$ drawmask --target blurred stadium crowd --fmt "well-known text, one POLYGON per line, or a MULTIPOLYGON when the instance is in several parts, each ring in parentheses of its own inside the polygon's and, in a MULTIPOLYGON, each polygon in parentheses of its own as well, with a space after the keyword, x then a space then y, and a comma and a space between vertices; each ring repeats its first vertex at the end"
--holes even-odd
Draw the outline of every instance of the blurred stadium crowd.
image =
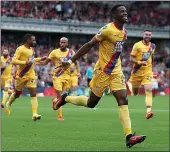
MULTIPOLYGON (((79 22, 98 22, 96 23, 110 22, 110 7, 114 5, 114 3, 119 3, 117 2, 112 2, 114 1, 106 2, 108 1, 98 2, 92 2, 88 1, 84 2, 66 1, 68 2, 60 1, 56 2, 52 1, 30 1, 32 2, 26 1, 25 2, 19 1, 3 1, 1 4, 1 16, 16 17, 32 18, 43 19, 47 19, 60 21, 79 22)), ((153 3, 152 1, 145 1, 145 3, 138 1, 136 2, 132 1, 128 2, 124 1, 126 2, 120 2, 127 5, 128 12, 129 16, 129 24, 138 25, 142 26, 143 25, 148 25, 160 27, 170 25, 170 22, 169 17, 170 19, 169 5, 165 2, 158 1, 153 3), (146 13, 143 12, 148 12, 146 13)))
MULTIPOLYGON (((159 89, 160 88, 164 88, 169 86, 170 72, 169 73, 170 67, 170 58, 167 50, 156 50, 156 52, 154 58, 154 68, 153 70, 155 74, 155 78, 157 79, 159 89)), ((81 69, 81 73, 82 77, 81 77, 79 82, 79 86, 87 86, 86 76, 85 78, 86 69, 90 66, 88 63, 89 61, 96 62, 96 61, 98 57, 98 46, 97 46, 93 48, 92 48, 91 52, 79 60, 81 69)), ((47 66, 40 66, 36 65, 35 67, 39 80, 38 85, 43 87, 47 87, 52 85, 52 80, 50 75, 50 71, 53 65, 49 63, 47 66)), ((15 49, 22 43, 19 43, 19 37, 17 41, 17 34, 15 37, 11 34, 3 36, 2 34, 1 46, 1 50, 7 49, 11 52, 11 56, 13 56, 15 49)), ((39 36, 37 39, 37 44, 35 47, 37 57, 38 56, 48 56, 51 51, 56 48, 56 47, 57 46, 48 44, 48 42, 45 37, 41 39, 39 36)), ((130 57, 130 53, 132 49, 132 45, 128 44, 127 44, 124 51, 121 56, 122 58, 122 64, 124 73, 126 77, 126 80, 128 80, 131 71, 132 65, 130 61, 129 62, 130 57)), ((81 44, 71 44, 70 48, 76 51, 83 45, 81 44)))
MULTIPOLYGON (((77 22, 85 22, 89 23, 93 22, 100 23, 106 22, 110 22, 110 6, 113 6, 115 2, 74 2, 68 1, 70 2, 36 1, 27 1, 23 2, 19 1, 3 1, 1 4, 1 16, 12 17, 36 18, 39 19, 47 19, 60 21, 77 22)), ((155 2, 151 4, 151 2, 147 1, 144 3, 130 1, 132 2, 122 2, 128 5, 127 6, 129 14, 129 23, 135 25, 146 25, 151 26, 162 27, 170 25, 170 15, 169 10, 166 6, 166 2, 155 2), (148 13, 142 13, 146 11, 148 13)), ((164 50, 156 50, 154 61, 154 69, 153 69, 158 89, 169 87, 170 71, 170 59, 168 51, 164 50)), ((87 86, 86 76, 85 75, 86 71, 89 66, 88 61, 96 62, 98 55, 98 45, 97 47, 92 48, 91 52, 79 60, 81 69, 81 77, 79 82, 79 86, 87 86)), ((8 49, 13 57, 16 48, 21 44, 20 42, 21 38, 17 35, 11 34, 6 34, 1 36, 1 51, 8 49)), ((51 69, 53 65, 50 63, 46 66, 40 66, 36 65, 35 68, 39 79, 38 82, 38 86, 44 87, 48 87, 52 86, 52 79, 49 74, 51 69)), ((37 56, 48 56, 51 51, 56 48, 56 45, 50 44, 48 41, 48 37, 44 36, 36 36, 37 44, 35 48, 37 56)), ((122 53, 122 62, 123 70, 125 74, 127 80, 128 80, 132 66, 129 60, 129 55, 133 45, 128 45, 128 43, 125 47, 124 53, 122 53)), ((70 48, 76 51, 83 45, 78 43, 79 44, 71 44, 70 48)), ((169 43, 169 41, 166 42, 169 43)))

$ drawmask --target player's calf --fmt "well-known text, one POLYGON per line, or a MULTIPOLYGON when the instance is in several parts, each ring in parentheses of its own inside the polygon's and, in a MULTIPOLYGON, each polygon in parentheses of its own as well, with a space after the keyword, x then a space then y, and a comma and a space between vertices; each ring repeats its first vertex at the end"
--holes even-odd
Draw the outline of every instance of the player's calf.
POLYGON ((90 96, 87 102, 87 107, 92 108, 94 108, 98 103, 101 98, 101 97, 96 96, 92 91, 90 94, 90 96))

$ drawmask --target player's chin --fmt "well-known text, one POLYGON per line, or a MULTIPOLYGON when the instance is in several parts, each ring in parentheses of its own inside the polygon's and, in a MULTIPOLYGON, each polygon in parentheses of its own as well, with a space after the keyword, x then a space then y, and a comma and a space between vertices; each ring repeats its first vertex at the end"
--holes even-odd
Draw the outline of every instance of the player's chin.
POLYGON ((124 24, 125 23, 128 23, 128 19, 123 19, 124 24))

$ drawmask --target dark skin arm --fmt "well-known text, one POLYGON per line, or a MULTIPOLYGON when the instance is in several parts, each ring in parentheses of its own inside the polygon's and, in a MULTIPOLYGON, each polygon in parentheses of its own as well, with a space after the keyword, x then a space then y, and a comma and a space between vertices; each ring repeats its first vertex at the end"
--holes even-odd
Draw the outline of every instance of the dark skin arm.
POLYGON ((71 58, 72 62, 74 62, 80 58, 81 57, 88 53, 94 45, 98 43, 94 37, 92 40, 84 44, 75 54, 72 58, 72 60, 71 58))
MULTIPOLYGON (((74 62, 79 59, 79 58, 83 56, 90 51, 93 46, 99 42, 95 39, 95 36, 92 40, 84 44, 75 54, 71 59, 72 62, 74 62)), ((56 68, 58 72, 58 73, 62 74, 64 71, 70 67, 70 63, 68 62, 62 62, 61 65, 57 66, 56 68)))

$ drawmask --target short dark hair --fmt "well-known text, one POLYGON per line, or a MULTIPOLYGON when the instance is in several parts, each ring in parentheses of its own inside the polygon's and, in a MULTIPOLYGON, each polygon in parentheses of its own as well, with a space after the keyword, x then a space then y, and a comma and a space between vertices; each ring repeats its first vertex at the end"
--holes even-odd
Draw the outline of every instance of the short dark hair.
POLYGON ((30 38, 35 36, 31 34, 26 34, 25 36, 24 34, 23 43, 26 43, 28 39, 32 39, 30 38))
POLYGON ((153 32, 151 30, 147 29, 145 29, 144 32, 148 31, 149 32, 153 32))
POLYGON ((111 10, 111 14, 115 14, 117 8, 121 6, 126 6, 122 4, 117 4, 113 6, 111 10))

